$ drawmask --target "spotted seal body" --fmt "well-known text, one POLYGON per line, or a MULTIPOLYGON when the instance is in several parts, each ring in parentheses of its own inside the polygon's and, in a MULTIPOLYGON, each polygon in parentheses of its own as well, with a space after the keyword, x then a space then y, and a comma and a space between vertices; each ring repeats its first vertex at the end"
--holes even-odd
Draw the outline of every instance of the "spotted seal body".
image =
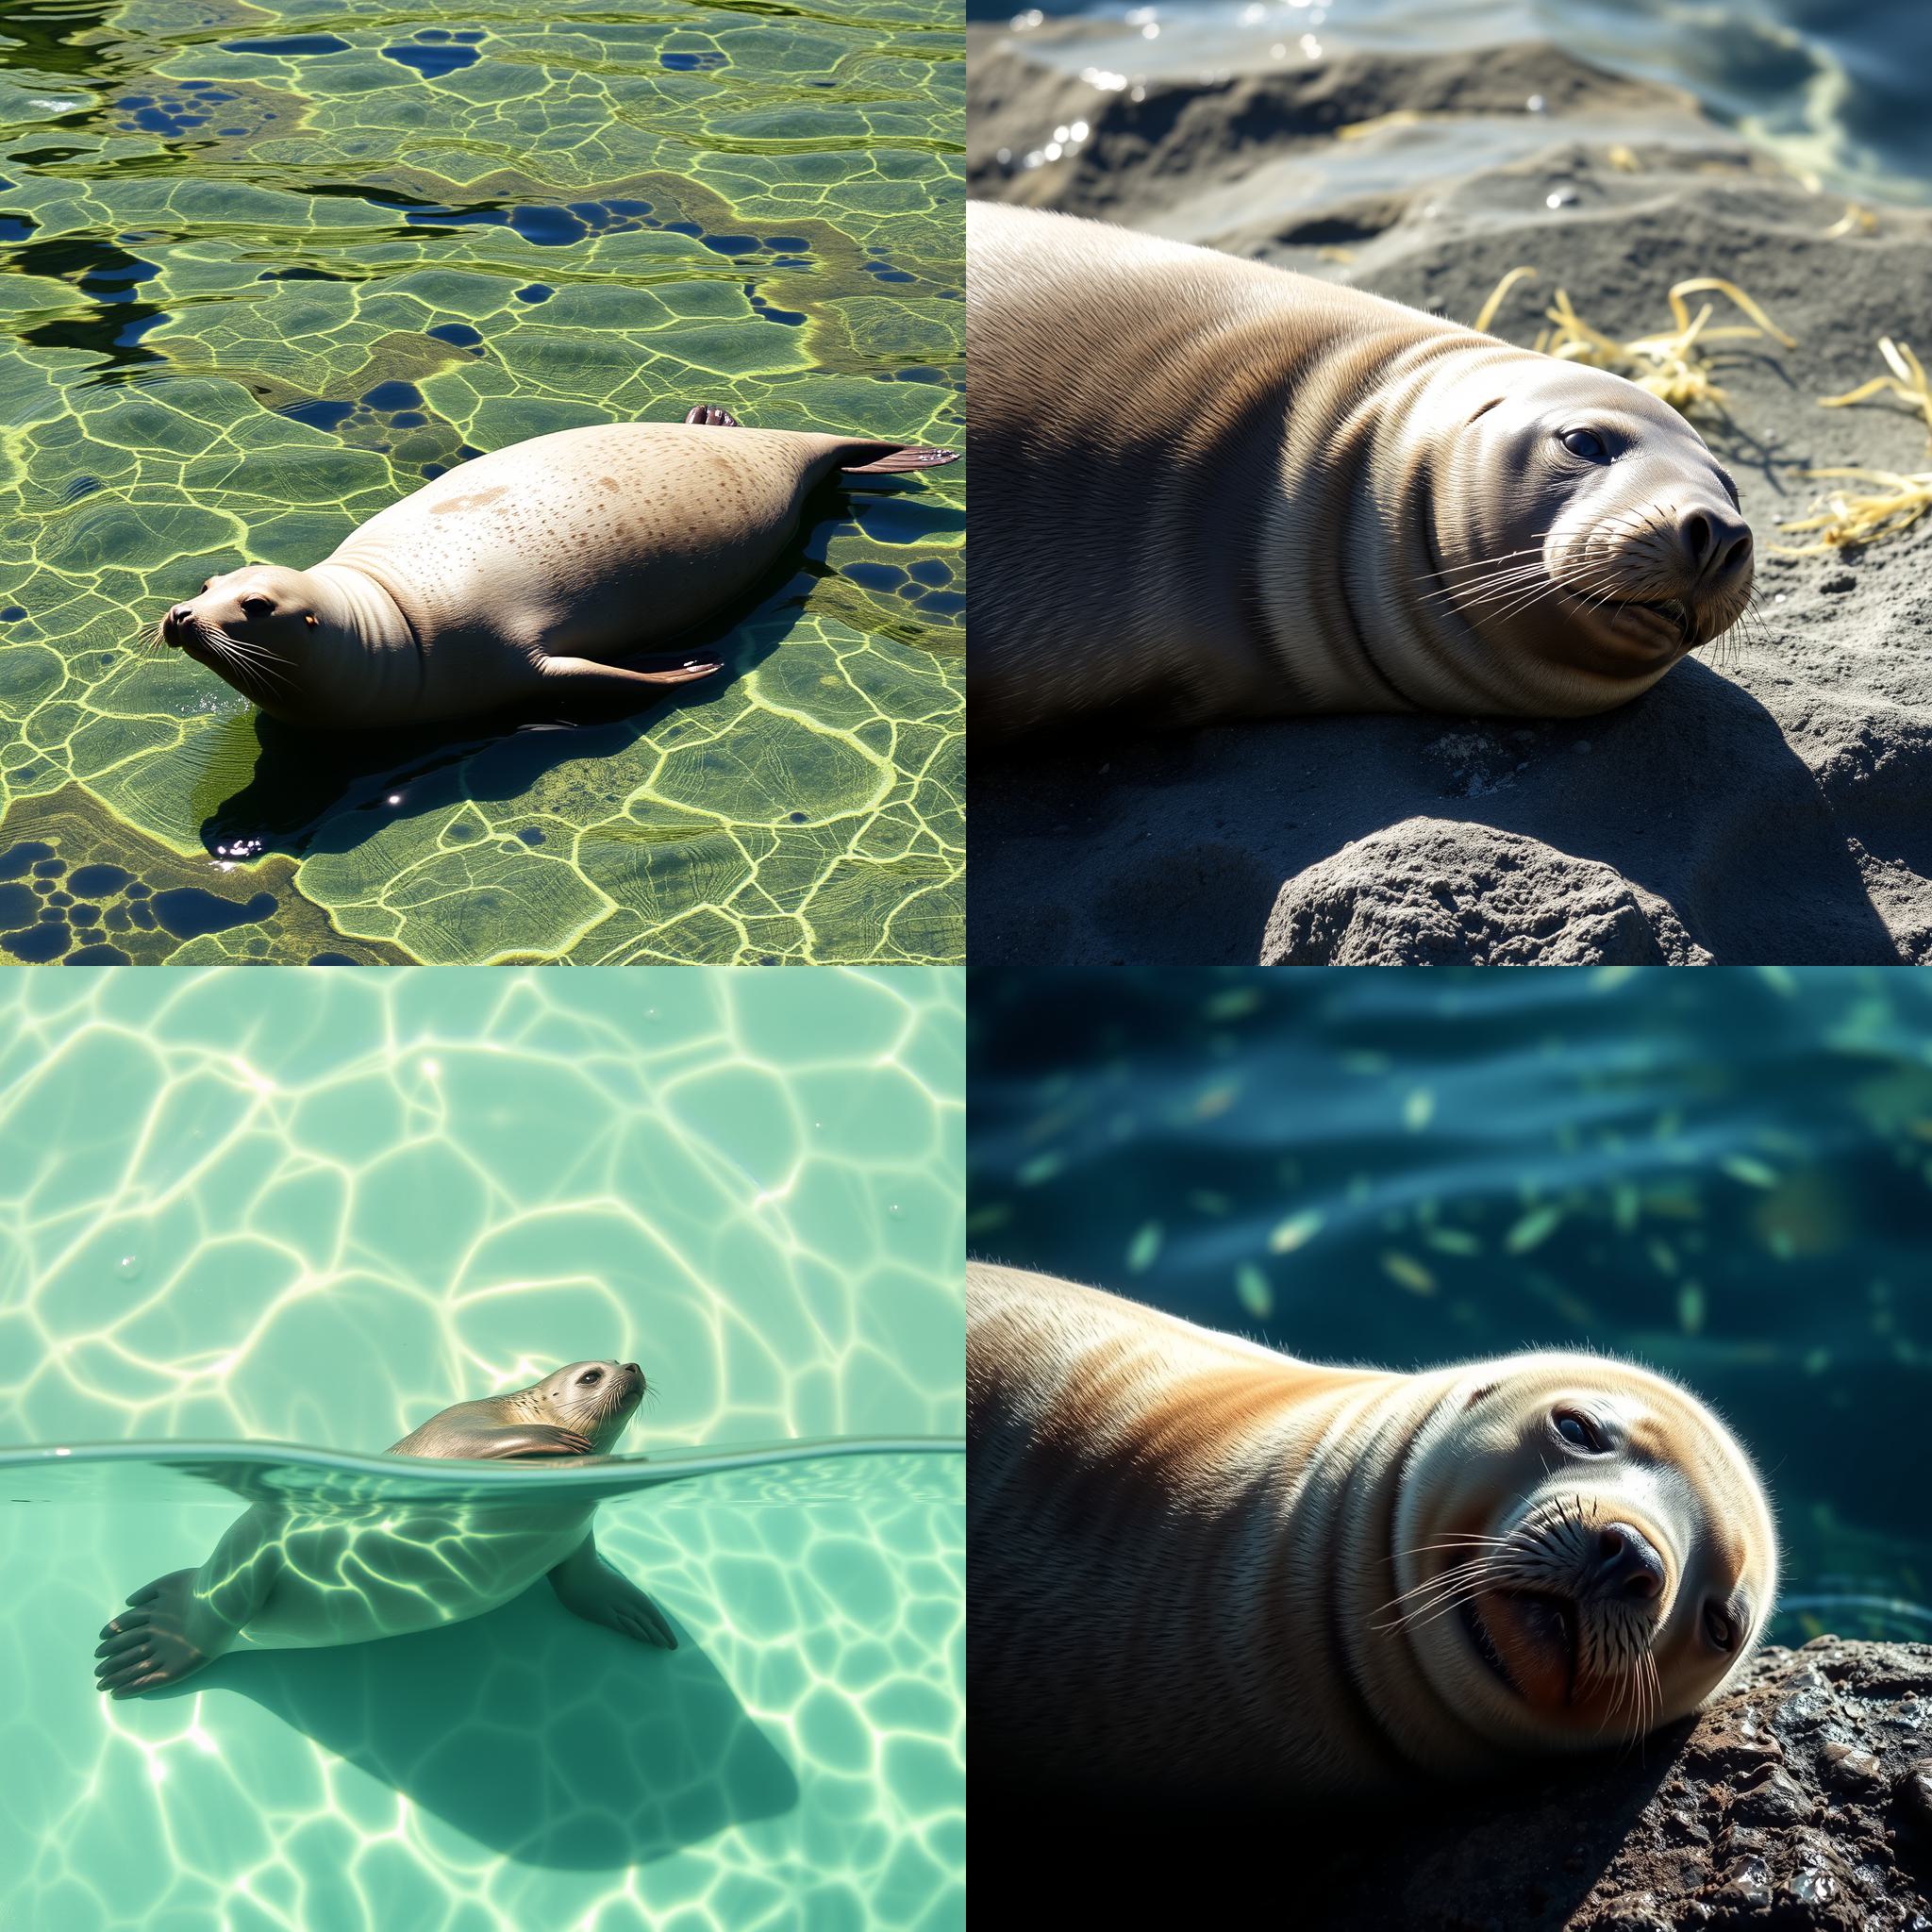
MULTIPOLYGON (((97 1688, 120 1698, 181 1681, 230 1648, 303 1648, 369 1641, 472 1618, 506 1603, 546 1575, 566 1609, 648 1643, 675 1649, 672 1628, 648 1595, 607 1566, 596 1550, 590 1524, 595 1504, 533 1493, 459 1506, 387 1500, 375 1505, 313 1508, 295 1503, 257 1504, 237 1520, 201 1567, 165 1574, 134 1592, 99 1634, 97 1688)), ((516 1392, 455 1405, 430 1419, 387 1453, 416 1457, 506 1459, 557 1458, 607 1453, 624 1432, 645 1390, 636 1363, 579 1362, 516 1392)))
POLYGON ((1407 1374, 1311 1364, 1064 1280, 976 1264, 968 1270, 969 1723, 981 1772, 1074 1788, 1177 1793, 1341 1797, 1499 1771, 1528 1757, 1617 1743, 1694 1710, 1737 1673, 1766 1624, 1776 1586, 1776 1538, 1767 1497, 1745 1452, 1706 1407, 1665 1378, 1605 1357, 1532 1353, 1407 1374))
POLYGON ((1525 350, 1363 291, 1092 222, 991 204, 969 205, 969 449, 976 462, 969 701, 982 742, 1102 718, 1141 726, 1323 712, 1402 710, 1574 717, 1624 704, 1740 618, 1750 598, 1753 544, 1731 481, 1682 416, 1625 379, 1525 350))
POLYGON ((341 729, 399 726, 481 715, 541 700, 607 709, 636 708, 664 687, 708 676, 722 663, 704 654, 648 668, 618 661, 663 646, 757 584, 794 538, 807 496, 835 473, 912 472, 955 460, 947 451, 859 438, 742 428, 725 410, 696 407, 682 424, 611 424, 543 435, 460 464, 370 519, 309 570, 252 564, 214 578, 160 620, 158 638, 216 673, 266 712, 295 724, 341 729))

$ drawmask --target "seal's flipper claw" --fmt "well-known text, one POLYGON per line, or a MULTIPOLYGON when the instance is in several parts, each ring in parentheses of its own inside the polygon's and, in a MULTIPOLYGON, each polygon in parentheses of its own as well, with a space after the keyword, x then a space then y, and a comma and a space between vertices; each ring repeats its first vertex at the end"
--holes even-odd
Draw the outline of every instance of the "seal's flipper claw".
POLYGON ((743 425, 729 411, 718 407, 699 404, 692 407, 683 420, 686 425, 739 427, 743 425))
POLYGON ((841 463, 841 470, 845 475, 893 474, 917 471, 948 465, 959 459, 961 453, 928 446, 908 445, 885 445, 886 453, 868 460, 841 463))
POLYGON ((717 674, 724 668, 722 661, 692 659, 681 665, 661 670, 640 672, 639 675, 654 683, 675 684, 701 679, 717 674))

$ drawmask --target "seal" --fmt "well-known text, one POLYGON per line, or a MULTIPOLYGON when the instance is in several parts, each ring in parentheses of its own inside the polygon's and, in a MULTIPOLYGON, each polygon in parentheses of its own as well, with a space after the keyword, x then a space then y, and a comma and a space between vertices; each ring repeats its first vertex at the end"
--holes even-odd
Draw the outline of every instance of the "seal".
POLYGON ((432 723, 504 710, 539 696, 602 711, 632 709, 667 687, 713 675, 722 662, 704 655, 648 669, 619 662, 691 628, 757 583, 793 540, 807 495, 833 474, 895 474, 953 462, 958 453, 853 437, 746 429, 726 410, 700 404, 679 424, 612 424, 544 435, 467 461, 372 517, 322 561, 306 570, 254 563, 206 581, 197 596, 173 606, 157 626, 156 639, 214 672, 265 712, 294 724, 341 729, 432 723))
POLYGON ((1436 1778, 1496 1773, 1529 1756, 1576 1751, 1640 1735, 1695 1710, 1737 1673, 1764 1628, 1776 1589, 1776 1535, 1765 1492, 1744 1451, 1711 1412, 1671 1380, 1607 1357, 1536 1353, 1407 1374, 1312 1365, 1111 1295, 1038 1274, 975 1264, 968 1268, 969 1724, 980 1770, 1091 1791, 1351 1797, 1436 1778))
MULTIPOLYGON (((137 1590, 99 1634, 96 1687, 119 1699, 180 1682, 230 1648, 302 1648, 358 1642, 481 1616, 546 1575, 565 1609, 641 1641, 675 1650, 676 1637, 648 1595, 606 1565, 596 1549, 590 1523, 595 1505, 571 1497, 535 1496, 465 1505, 399 1504, 393 1499, 325 1508, 288 1500, 256 1504, 233 1524, 204 1564, 162 1576, 137 1590)), ((638 1364, 587 1361, 571 1364, 525 1389, 446 1407, 386 1452, 397 1456, 521 1460, 602 1455, 622 1436, 646 1388, 638 1364)))
POLYGON ((1752 541, 1733 482, 1683 417, 1624 378, 1531 352, 1348 287, 1075 218, 991 204, 968 205, 969 452, 981 466, 972 525, 976 575, 969 639, 971 726, 991 741, 1102 715, 1142 725, 1348 710, 1581 716, 1625 703, 1744 615, 1753 577, 1752 541))

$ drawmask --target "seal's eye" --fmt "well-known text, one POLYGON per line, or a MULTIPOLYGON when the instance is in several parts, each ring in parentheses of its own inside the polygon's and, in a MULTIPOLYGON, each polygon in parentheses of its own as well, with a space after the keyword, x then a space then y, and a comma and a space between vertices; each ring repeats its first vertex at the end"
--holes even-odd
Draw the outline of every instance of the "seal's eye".
POLYGON ((245 617, 252 619, 265 618, 273 613, 274 606, 269 598, 258 593, 249 593, 241 596, 241 607, 245 617))
POLYGON ((580 1386, 591 1386, 595 1384, 602 1378, 602 1370, 592 1369, 579 1376, 578 1381, 580 1386))
POLYGON ((1608 452, 1603 439, 1594 432, 1587 429, 1573 429, 1562 433, 1559 440, 1573 455, 1590 461, 1603 461, 1607 459, 1608 452))
POLYGON ((1573 1409, 1563 1408, 1554 1411, 1552 1419, 1553 1424, 1559 1436, 1574 1446, 1593 1454, 1607 1453, 1607 1445, 1596 1424, 1587 1415, 1573 1409))
POLYGON ((1740 1624, 1725 1607, 1713 1601, 1706 1605, 1703 1617, 1705 1634, 1712 1644, 1723 1653, 1729 1654, 1737 1649, 1741 1634, 1740 1624))

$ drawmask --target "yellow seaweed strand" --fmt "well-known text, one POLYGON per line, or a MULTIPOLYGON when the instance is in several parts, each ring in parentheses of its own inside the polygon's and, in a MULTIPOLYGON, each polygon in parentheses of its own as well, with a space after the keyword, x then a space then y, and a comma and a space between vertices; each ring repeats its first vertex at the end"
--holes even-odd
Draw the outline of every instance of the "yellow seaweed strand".
MULTIPOLYGON (((1832 491, 1815 502, 1812 515, 1779 526, 1795 534, 1816 533, 1813 542, 1800 547, 1777 546, 1775 555, 1815 556, 1851 545, 1867 543, 1903 533, 1932 509, 1932 472, 1906 473, 1853 468, 1835 468, 1806 471, 1811 479, 1860 481, 1874 487, 1857 494, 1843 490, 1832 491)), ((1908 345, 1883 336, 1876 346, 1890 375, 1878 376, 1840 395, 1817 398, 1820 408, 1842 408, 1887 392, 1903 401, 1924 419, 1932 437, 1932 387, 1923 364, 1908 345)))
POLYGON ((1531 266, 1517 266, 1508 271, 1499 281, 1480 308, 1472 326, 1477 332, 1488 332, 1491 322, 1510 290, 1521 280, 1536 278, 1537 271, 1531 266))

